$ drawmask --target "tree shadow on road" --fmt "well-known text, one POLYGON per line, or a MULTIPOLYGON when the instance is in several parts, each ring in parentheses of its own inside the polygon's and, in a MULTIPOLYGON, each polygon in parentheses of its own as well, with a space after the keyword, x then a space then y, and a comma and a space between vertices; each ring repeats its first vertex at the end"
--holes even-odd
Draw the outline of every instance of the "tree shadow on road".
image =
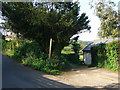
POLYGON ((65 84, 62 82, 58 81, 58 79, 54 79, 55 77, 53 75, 47 74, 46 73, 39 71, 31 69, 33 68, 25 67, 25 66, 18 63, 13 60, 10 59, 10 58, 3 55, 2 54, 3 59, 2 57, 2 87, 5 88, 74 88, 74 86, 69 85, 65 84), (50 79, 51 77, 53 79, 50 79), (49 76, 50 78, 48 78, 49 76), (47 78, 46 76, 47 75, 47 78))
MULTIPOLYGON (((3 56, 4 62, 2 59, 3 63, 2 61, 3 66, 2 71, 2 87, 7 89, 2 89, 5 90, 19 90, 21 88, 21 89, 20 90, 27 90, 33 90, 37 88, 50 88, 48 89, 53 88, 75 88, 75 86, 65 84, 65 83, 60 81, 55 77, 52 75, 41 72, 41 71, 34 70, 30 69, 32 68, 26 67, 18 63, 13 60, 12 60, 7 57, 3 56), (30 89, 27 89, 24 88, 28 88, 30 89), (23 89, 22 88, 23 88, 25 89, 23 89), (31 89, 30 88, 33 88, 31 89)), ((120 87, 120 83, 113 83, 104 87, 105 89, 109 88, 109 89, 113 88, 117 89, 119 85, 120 87)), ((98 89, 94 86, 92 87, 87 85, 79 88, 82 88, 80 89, 86 88, 84 89, 89 89, 93 90, 94 89, 98 89)))
POLYGON ((116 88, 120 87, 120 83, 113 83, 111 84, 110 84, 104 87, 105 88, 116 88))
MULTIPOLYGON (((115 90, 119 90, 120 84, 120 83, 114 83, 107 85, 103 87, 102 88, 102 89, 107 90, 112 90, 110 89, 115 90)), ((84 86, 79 88, 83 88, 84 89, 85 88, 91 90, 100 90, 101 86, 99 89, 98 86, 84 86)))

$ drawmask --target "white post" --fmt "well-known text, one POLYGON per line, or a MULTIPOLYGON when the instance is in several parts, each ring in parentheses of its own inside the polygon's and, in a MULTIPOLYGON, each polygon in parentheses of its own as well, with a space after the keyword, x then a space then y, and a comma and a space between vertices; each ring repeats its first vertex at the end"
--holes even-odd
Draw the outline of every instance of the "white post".
POLYGON ((51 52, 52 42, 52 37, 50 40, 49 52, 49 60, 51 56, 51 52))

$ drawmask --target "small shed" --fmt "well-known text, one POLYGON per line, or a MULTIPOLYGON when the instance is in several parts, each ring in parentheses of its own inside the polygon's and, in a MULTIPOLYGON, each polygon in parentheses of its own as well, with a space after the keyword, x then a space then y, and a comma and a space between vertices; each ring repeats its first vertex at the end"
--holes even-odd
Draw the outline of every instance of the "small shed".
POLYGON ((120 37, 119 39, 117 38, 113 39, 103 39, 95 40, 86 46, 82 51, 83 51, 83 55, 84 63, 87 65, 93 64, 92 63, 91 50, 91 48, 97 45, 104 43, 105 44, 113 41, 117 41, 120 40, 120 37))

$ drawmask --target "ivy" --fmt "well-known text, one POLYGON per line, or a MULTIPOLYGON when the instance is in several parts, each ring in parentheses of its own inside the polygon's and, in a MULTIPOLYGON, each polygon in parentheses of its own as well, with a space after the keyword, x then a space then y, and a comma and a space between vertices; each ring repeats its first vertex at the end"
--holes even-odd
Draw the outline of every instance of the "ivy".
POLYGON ((113 42, 106 44, 101 44, 92 48, 91 52, 92 54, 92 62, 93 60, 92 66, 96 66, 102 68, 106 68, 111 70, 118 71, 118 42, 117 41, 113 41, 113 42))

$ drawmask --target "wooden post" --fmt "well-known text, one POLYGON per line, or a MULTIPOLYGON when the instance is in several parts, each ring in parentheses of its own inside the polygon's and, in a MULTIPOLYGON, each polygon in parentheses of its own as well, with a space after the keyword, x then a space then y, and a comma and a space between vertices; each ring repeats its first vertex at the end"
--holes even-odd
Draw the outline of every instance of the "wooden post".
POLYGON ((52 42, 52 37, 50 40, 49 52, 49 60, 51 58, 51 54, 52 42))

